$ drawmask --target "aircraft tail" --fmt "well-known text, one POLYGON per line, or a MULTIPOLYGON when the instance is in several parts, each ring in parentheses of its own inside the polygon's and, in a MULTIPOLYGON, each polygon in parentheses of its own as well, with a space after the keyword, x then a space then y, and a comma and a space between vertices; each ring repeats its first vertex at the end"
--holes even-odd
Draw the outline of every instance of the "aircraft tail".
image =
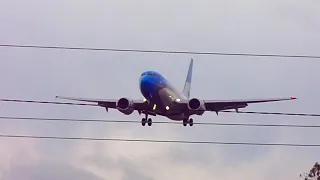
POLYGON ((190 62, 188 72, 185 83, 183 90, 184 91, 182 91, 185 96, 185 97, 190 98, 191 83, 192 77, 193 63, 193 59, 191 59, 190 62))

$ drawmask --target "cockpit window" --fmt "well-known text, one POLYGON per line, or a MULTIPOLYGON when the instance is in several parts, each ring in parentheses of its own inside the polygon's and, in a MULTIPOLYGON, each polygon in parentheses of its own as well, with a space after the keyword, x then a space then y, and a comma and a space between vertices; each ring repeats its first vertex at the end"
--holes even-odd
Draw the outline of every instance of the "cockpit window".
POLYGON ((141 76, 147 76, 145 75, 150 76, 157 76, 156 73, 150 72, 144 72, 146 73, 142 73, 141 76))

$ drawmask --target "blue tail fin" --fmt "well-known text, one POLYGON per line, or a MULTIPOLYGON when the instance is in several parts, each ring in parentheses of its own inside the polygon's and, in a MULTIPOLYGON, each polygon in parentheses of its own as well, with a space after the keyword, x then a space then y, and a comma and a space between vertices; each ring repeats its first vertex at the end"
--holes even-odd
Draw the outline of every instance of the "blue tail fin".
POLYGON ((190 98, 191 84, 192 77, 193 63, 193 59, 191 59, 188 72, 185 83, 183 90, 183 95, 184 93, 185 97, 190 98))

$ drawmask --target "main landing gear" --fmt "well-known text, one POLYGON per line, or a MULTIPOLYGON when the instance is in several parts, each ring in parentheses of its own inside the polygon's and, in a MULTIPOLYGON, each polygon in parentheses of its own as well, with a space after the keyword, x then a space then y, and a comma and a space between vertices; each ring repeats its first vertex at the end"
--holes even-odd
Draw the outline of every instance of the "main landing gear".
MULTIPOLYGON (((148 114, 146 114, 145 118, 142 118, 141 122, 142 126, 146 126, 146 123, 148 126, 152 126, 152 119, 150 118, 148 118, 148 114)), ((191 118, 189 119, 184 119, 183 122, 183 126, 187 126, 189 124, 191 126, 193 126, 193 119, 191 118)))
POLYGON ((183 122, 183 126, 187 126, 188 123, 190 126, 193 126, 193 120, 191 117, 188 121, 188 119, 184 119, 183 122))
POLYGON ((141 122, 142 126, 145 126, 147 123, 149 127, 150 126, 152 125, 152 119, 150 118, 148 118, 148 114, 147 113, 145 118, 142 118, 141 122))

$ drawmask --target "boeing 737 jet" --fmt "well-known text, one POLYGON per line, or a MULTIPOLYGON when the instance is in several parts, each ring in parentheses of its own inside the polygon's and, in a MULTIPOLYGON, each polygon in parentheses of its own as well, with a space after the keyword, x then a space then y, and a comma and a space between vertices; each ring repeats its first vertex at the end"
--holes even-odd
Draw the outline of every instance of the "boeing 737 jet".
POLYGON ((188 125, 193 126, 193 122, 192 115, 202 115, 207 111, 214 111, 218 116, 218 112, 223 110, 234 109, 238 112, 238 109, 247 107, 250 103, 258 103, 278 101, 291 100, 296 99, 295 97, 267 99, 227 100, 204 100, 196 97, 190 98, 191 83, 193 64, 193 59, 191 59, 188 71, 183 90, 181 91, 177 90, 163 75, 155 71, 146 71, 141 74, 139 84, 141 92, 145 99, 137 100, 131 99, 124 97, 117 99, 92 99, 86 98, 64 97, 57 96, 57 98, 95 103, 104 108, 108 111, 109 108, 116 109, 125 115, 129 115, 136 111, 140 114, 144 114, 145 116, 141 121, 143 127, 144 125, 152 126, 152 119, 148 116, 163 116, 176 121, 182 121, 184 126, 188 125))

